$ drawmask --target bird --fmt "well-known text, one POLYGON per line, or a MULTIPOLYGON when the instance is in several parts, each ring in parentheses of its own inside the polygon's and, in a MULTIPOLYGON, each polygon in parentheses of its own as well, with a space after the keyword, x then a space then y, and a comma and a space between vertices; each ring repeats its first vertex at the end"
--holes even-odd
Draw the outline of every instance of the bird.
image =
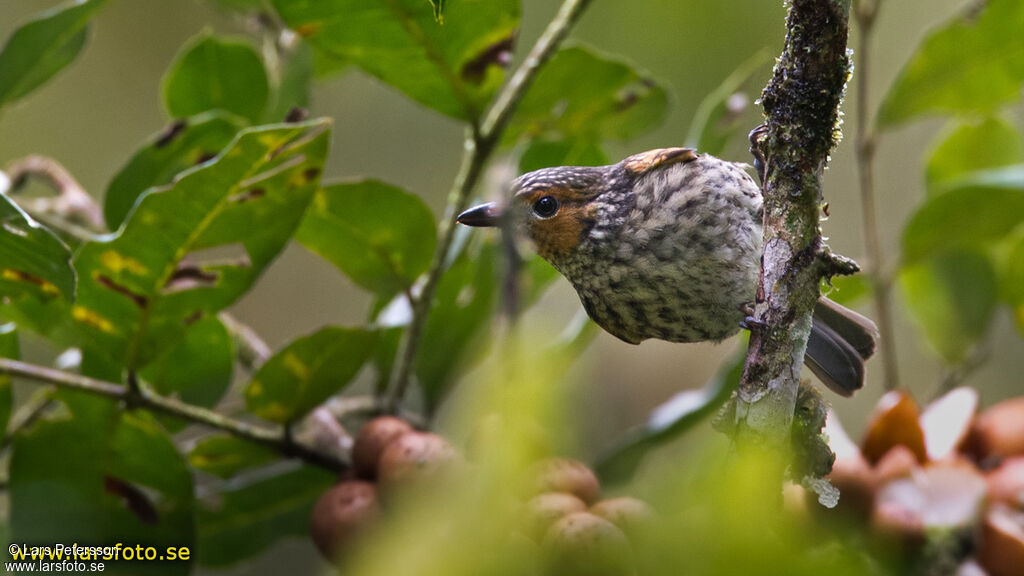
MULTIPOLYGON (((573 285, 589 317, 610 334, 632 345, 650 339, 678 342, 722 341, 754 323, 750 315, 757 289, 763 240, 762 233, 763 198, 760 186, 742 165, 682 147, 647 150, 606 166, 559 166, 534 170, 513 180, 510 201, 502 204, 490 202, 467 209, 456 217, 457 223, 474 227, 509 226, 516 234, 528 237, 539 254, 573 285)), ((866 360, 873 354, 879 331, 871 320, 824 297, 816 303, 805 362, 824 384, 839 395, 850 396, 864 385, 866 360)))

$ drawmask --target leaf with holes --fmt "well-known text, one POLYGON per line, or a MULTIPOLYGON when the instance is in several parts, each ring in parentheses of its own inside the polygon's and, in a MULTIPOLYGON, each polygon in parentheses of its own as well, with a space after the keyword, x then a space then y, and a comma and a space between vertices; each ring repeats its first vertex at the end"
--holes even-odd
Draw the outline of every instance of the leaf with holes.
POLYGON ((1011 125, 995 117, 989 117, 979 122, 960 121, 953 123, 927 157, 926 166, 926 182, 929 195, 940 193, 948 183, 973 171, 992 169, 1024 162, 1024 144, 1018 131, 1011 125))
POLYGON ((318 191, 296 236, 302 244, 334 264, 360 286, 386 297, 410 288, 418 276, 427 270, 436 245, 436 227, 433 214, 421 199, 396 187, 374 180, 325 186, 318 191))
POLYGON ((268 359, 254 376, 245 391, 247 406, 251 412, 265 419, 280 423, 293 422, 334 394, 345 388, 374 353, 377 337, 376 331, 350 328, 329 327, 294 341, 268 359))
POLYGON ((911 218, 903 232, 904 259, 910 264, 942 251, 967 246, 989 245, 1000 241, 1010 232, 1024 223, 1024 164, 1004 168, 969 173, 947 184, 947 190, 928 199, 911 218))
MULTIPOLYGON (((164 550, 169 546, 194 548, 195 529, 193 484, 191 475, 173 443, 152 416, 144 411, 122 412, 115 404, 102 400, 92 412, 77 411, 72 419, 65 416, 40 420, 15 437, 10 464, 11 537, 28 542, 130 543, 164 550)), ((134 562, 131 569, 132 574, 188 574, 191 568, 190 562, 134 562)))
POLYGON ((75 59, 86 42, 88 22, 106 0, 78 0, 43 12, 17 29, 7 40, 0 52, 0 106, 19 99, 46 82, 75 59))
POLYGON ((16 306, 19 299, 24 298, 46 301, 56 298, 74 299, 76 280, 75 272, 71 265, 71 253, 69 248, 51 232, 36 222, 4 194, 0 192, 0 292, 16 306))
POLYGON ((498 247, 492 243, 471 242, 455 260, 439 282, 421 342, 415 370, 429 410, 435 410, 451 385, 455 371, 463 365, 471 355, 485 344, 485 339, 476 338, 482 329, 489 324, 494 308, 497 289, 496 266, 499 256, 498 247))
POLYGON ((911 315, 923 331, 928 342, 949 363, 959 363, 965 359, 969 350, 987 331, 993 317, 998 296, 998 282, 996 272, 990 260, 980 252, 968 250, 956 250, 942 253, 904 268, 900 274, 899 281, 911 315))
POLYGON ((267 465, 278 460, 278 454, 266 447, 233 436, 221 435, 216 435, 202 438, 189 453, 189 462, 194 468, 221 478, 229 478, 244 470, 255 468, 267 465))
POLYGON ((284 536, 308 536, 310 513, 315 502, 336 480, 335 475, 319 469, 304 467, 272 477, 256 481, 240 487, 229 487, 216 493, 209 502, 201 502, 197 520, 199 544, 197 554, 200 565, 225 566, 256 555, 284 536))
POLYGON ((181 118, 213 110, 223 110, 258 123, 267 104, 269 91, 267 75, 259 55, 246 41, 220 38, 204 32, 185 45, 163 78, 163 99, 168 112, 172 117, 181 118))
POLYGON ((656 126, 666 113, 668 106, 668 95, 665 88, 645 73, 636 69, 626 62, 603 55, 588 47, 574 46, 561 49, 540 72, 533 86, 522 101, 506 135, 508 141, 522 135, 547 137, 551 139, 628 139, 656 126))
POLYGON ((79 296, 71 314, 82 344, 128 370, 138 370, 178 342, 192 322, 226 307, 247 291, 293 235, 317 187, 329 141, 329 121, 317 120, 299 124, 264 126, 243 130, 218 157, 180 174, 165 188, 151 189, 138 202, 119 233, 84 243, 74 258, 75 268, 80 273, 79 296))
POLYGON ((300 0, 273 0, 274 7, 285 23, 308 41, 324 61, 352 62, 368 73, 395 87, 414 100, 444 114, 463 120, 477 120, 503 79, 503 69, 508 62, 520 22, 519 4, 518 0, 464 0, 445 7, 446 25, 440 26, 435 22, 433 6, 423 0, 323 0, 316 2, 300 0))
POLYGON ((991 111, 1002 105, 1019 100, 1024 77, 1024 45, 1019 34, 1024 27, 1024 4, 1018 0, 990 0, 979 15, 969 14, 959 17, 928 35, 897 77, 884 99, 879 112, 879 122, 884 126, 891 126, 926 114, 991 111))
POLYGON ((171 182, 174 176, 184 170, 212 159, 227 145, 244 126, 244 121, 240 118, 220 112, 213 112, 175 121, 165 129, 150 138, 114 177, 107 189, 104 201, 104 215, 108 228, 116 231, 140 196, 151 187, 165 185, 171 182))

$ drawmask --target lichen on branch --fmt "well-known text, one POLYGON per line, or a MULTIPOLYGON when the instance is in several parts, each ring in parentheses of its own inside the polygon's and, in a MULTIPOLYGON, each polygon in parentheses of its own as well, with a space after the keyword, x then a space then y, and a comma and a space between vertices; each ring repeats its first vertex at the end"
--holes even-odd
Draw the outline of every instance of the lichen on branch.
POLYGON ((784 452, 788 448, 799 386, 799 377, 810 331, 813 308, 819 297, 821 279, 840 271, 839 260, 829 253, 820 235, 819 216, 822 204, 822 173, 840 134, 840 108, 850 70, 850 57, 847 47, 849 2, 840 0, 792 0, 789 5, 785 47, 760 98, 765 112, 765 127, 752 143, 764 159, 764 252, 754 311, 758 323, 752 331, 747 360, 735 402, 736 440, 742 446, 770 446, 784 452))

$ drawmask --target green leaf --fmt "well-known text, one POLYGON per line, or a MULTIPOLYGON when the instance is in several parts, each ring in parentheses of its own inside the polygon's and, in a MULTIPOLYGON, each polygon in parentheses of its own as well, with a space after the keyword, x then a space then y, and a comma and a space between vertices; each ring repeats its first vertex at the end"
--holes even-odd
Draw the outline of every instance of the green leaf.
POLYGON ((43 12, 18 28, 7 40, 0 52, 0 106, 19 99, 40 86, 73 61, 86 42, 88 21, 106 0, 77 0, 43 12))
POLYGON ((938 254, 929 259, 904 268, 900 274, 899 281, 908 309, 934 349, 949 363, 958 363, 964 360, 968 351, 987 331, 991 322, 998 296, 998 280, 992 264, 985 255, 974 251, 959 250, 938 254))
POLYGON ((409 288, 420 274, 425 272, 431 261, 436 244, 436 227, 433 214, 421 199, 396 187, 374 180, 325 186, 318 191, 296 237, 304 246, 331 262, 360 286, 386 297, 409 288))
POLYGON ((941 141, 929 154, 926 165, 926 183, 930 195, 939 192, 942 186, 969 172, 1005 166, 1024 162, 1024 146, 1019 133, 1009 124, 995 117, 988 117, 980 122, 958 122, 948 127, 941 141))
POLYGON ((75 268, 80 272, 79 297, 71 314, 83 345, 130 371, 140 369, 171 347, 183 336, 189 324, 229 305, 247 291, 293 235, 319 183, 329 139, 328 121, 317 120, 299 124, 266 126, 243 130, 217 158, 180 174, 168 188, 152 189, 139 200, 119 233, 85 243, 75 256, 75 268))
POLYGON ((903 237, 904 260, 911 264, 939 252, 963 246, 975 246, 993 243, 1003 238, 1016 227, 1024 223, 1024 164, 1001 169, 971 173, 950 183, 947 191, 928 199, 911 218, 904 230, 903 237))
MULTIPOLYGON (((15 324, 14 323, 0 324, 0 358, 18 359, 20 355, 19 342, 15 324)), ((11 385, 13 380, 6 374, 0 374, 0 430, 6 430, 12 410, 13 400, 11 385)))
POLYGON ((821 292, 833 301, 848 307, 854 306, 861 301, 870 296, 873 290, 866 274, 858 274, 851 276, 834 276, 828 283, 822 282, 821 292))
POLYGON ((334 394, 344 389, 374 353, 377 335, 374 331, 350 328, 326 327, 306 337, 297 339, 268 359, 254 376, 245 391, 247 407, 253 413, 265 419, 281 423, 293 422, 334 394))
POLYGON ((245 40, 219 39, 205 31, 183 47, 162 80, 164 104, 170 115, 177 118, 186 117, 212 110, 223 110, 248 119, 255 123, 260 120, 267 102, 269 89, 265 70, 257 52, 245 40))
POLYGON ((520 174, 543 168, 559 166, 597 166, 609 164, 609 160, 597 142, 589 139, 580 139, 568 141, 552 141, 540 139, 536 139, 531 142, 520 158, 519 165, 520 174))
POLYGON ((420 345, 420 352, 416 361, 415 371, 429 411, 435 410, 451 386, 455 371, 465 362, 473 350, 478 350, 486 342, 477 337, 481 330, 490 323, 493 314, 497 289, 496 267, 499 250, 494 243, 471 242, 458 256, 439 282, 420 345))
POLYGON ((233 436, 221 435, 203 437, 194 447, 189 454, 189 462, 194 468, 221 478, 229 478, 244 470, 260 467, 277 461, 278 455, 266 447, 233 436))
MULTIPOLYGON (((186 546, 194 550, 194 506, 192 478, 176 448, 150 414, 142 411, 124 412, 108 400, 99 400, 92 412, 40 420, 15 438, 10 464, 11 537, 24 542, 58 542, 102 545, 151 546, 163 551, 169 546, 186 546)), ((191 566, 190 562, 115 562, 108 565, 108 571, 124 574, 188 574, 191 566)))
POLYGON ((265 117, 267 121, 273 122, 285 120, 293 108, 307 108, 310 102, 310 92, 313 75, 314 65, 312 53, 308 43, 301 41, 297 41, 288 52, 282 55, 279 61, 279 76, 276 80, 273 93, 273 106, 268 107, 265 117))
POLYGON ((925 114, 991 111, 1006 103, 1019 100, 1021 87, 1024 82, 1024 44, 1019 35, 1024 26, 1024 4, 1016 0, 990 0, 979 16, 971 14, 959 17, 928 35, 900 73, 883 101, 879 114, 879 123, 884 126, 891 126, 925 114))
POLYGON ((75 272, 71 266, 71 253, 68 247, 51 232, 36 222, 4 194, 0 192, 0 293, 6 298, 16 299, 25 295, 44 301, 60 297, 74 299, 76 280, 75 272))
POLYGON ((715 155, 721 155, 730 139, 734 137, 740 125, 739 121, 745 108, 750 100, 738 91, 767 63, 771 61, 770 53, 763 48, 748 59, 735 70, 714 90, 705 97, 696 111, 685 141, 687 146, 694 147, 700 152, 715 155), (743 108, 737 109, 735 96, 742 97, 743 108))
POLYGON ((588 47, 575 46, 561 49, 541 71, 520 105, 505 138, 509 141, 521 135, 546 137, 553 140, 590 139, 628 139, 656 126, 665 115, 668 105, 668 95, 664 87, 626 62, 602 55, 588 47))
POLYGON ((335 481, 334 474, 318 469, 304 467, 240 487, 231 487, 217 493, 210 503, 202 503, 198 513, 198 531, 199 537, 198 560, 201 565, 220 566, 232 564, 260 553, 282 537, 308 535, 309 517, 313 504, 335 481))
MULTIPOLYGON (((150 384, 154 390, 163 395, 176 397, 189 404, 212 408, 219 402, 232 382, 234 363, 234 346, 230 335, 217 316, 206 316, 189 325, 181 339, 163 355, 150 364, 140 372, 141 378, 150 384)), ((185 424, 178 420, 168 419, 167 427, 175 430, 185 424)))
POLYGON ((1024 335, 1024 235, 1021 235, 1011 247, 1001 276, 1002 294, 1006 302, 1010 304, 1019 331, 1024 335))
POLYGON ((128 213, 142 194, 151 187, 167 185, 175 175, 186 169, 214 158, 234 137, 244 124, 242 119, 224 113, 214 112, 175 121, 165 129, 150 138, 115 176, 108 187, 104 202, 104 215, 108 228, 115 230, 120 227, 128 213))
POLYGON ((632 477, 643 459, 650 451, 679 437, 719 409, 737 388, 742 374, 746 357, 746 343, 736 353, 724 361, 710 381, 701 389, 682 391, 657 408, 649 415, 647 423, 629 432, 624 440, 600 458, 593 468, 603 482, 622 485, 632 477))
POLYGON ((503 70, 520 24, 518 0, 463 0, 445 8, 450 21, 439 27, 434 19, 434 8, 425 0, 321 0, 317 2, 302 0, 274 0, 273 4, 284 22, 307 40, 325 61, 353 62, 365 71, 398 89, 414 100, 442 113, 463 120, 477 120, 503 79, 503 70))

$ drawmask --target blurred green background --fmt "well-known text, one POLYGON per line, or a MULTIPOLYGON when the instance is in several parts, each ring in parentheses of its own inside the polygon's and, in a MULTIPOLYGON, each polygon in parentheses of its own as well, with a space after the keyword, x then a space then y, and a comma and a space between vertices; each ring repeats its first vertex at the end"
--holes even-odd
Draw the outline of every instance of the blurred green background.
MULTIPOLYGON (((97 17, 90 43, 76 63, 33 95, 4 110, 0 123, 0 166, 32 152, 54 157, 64 164, 93 195, 100 196, 111 178, 144 139, 168 122, 160 106, 160 78, 184 41, 207 28, 223 33, 246 34, 247 24, 204 2, 186 0, 125 0, 109 4, 97 17)), ((609 143, 607 150, 613 159, 650 148, 681 145, 699 101, 744 61, 763 48, 776 55, 782 46, 785 13, 782 1, 744 0, 699 3, 674 0, 635 0, 631 2, 595 1, 574 33, 574 38, 629 60, 666 84, 676 96, 663 126, 632 141, 609 143)), ((458 166, 463 129, 459 123, 427 109, 355 69, 315 85, 310 115, 334 118, 333 142, 325 180, 371 175, 421 195, 440 218, 446 193, 458 166)), ((677 391, 703 385, 736 343, 680 345, 651 341, 635 347, 602 333, 573 368, 574 406, 583 427, 584 455, 595 453, 677 391)), ((274 348, 321 325, 364 323, 371 297, 351 283, 330 264, 294 243, 232 312, 255 328, 274 348)), ((922 159, 946 120, 918 122, 882 135, 876 175, 882 243, 895 261, 901 227, 924 196, 922 159)), ((886 2, 877 25, 871 110, 929 27, 945 21, 966 3, 952 0, 886 2)), ((832 159, 824 184, 831 215, 824 230, 834 250, 863 262, 865 253, 851 132, 847 131, 832 159)), ((991 340, 991 358, 966 382, 981 389, 985 405, 1020 391, 1024 376, 1024 342, 1014 332, 1006 307, 1000 307, 991 340)), ((943 367, 914 329, 897 289, 894 302, 899 372, 903 382, 924 402, 936 387, 943 367)), ((556 335, 581 306, 567 282, 560 280, 523 320, 527 330, 556 335)), ((870 365, 867 388, 850 401, 830 397, 851 435, 859 435, 866 413, 881 393, 879 365, 870 365)), ((319 562, 304 542, 290 541, 259 562, 269 573, 284 567, 302 573, 319 562)), ((555 11, 558 3, 544 0, 523 0, 524 25, 518 46, 530 46, 555 11)), ((0 37, 7 37, 20 21, 58 2, 35 0, 0 0, 0 37)), ((499 160, 477 194, 497 199, 512 165, 499 160)), ((745 128, 759 122, 759 109, 751 103, 771 70, 766 63, 745 88, 751 100, 745 128)), ((749 161, 746 139, 737 137, 724 156, 732 160, 749 161)), ((28 337, 24 338, 26 360, 45 358, 51 353, 28 337)), ((852 96, 844 106, 846 128, 855 124, 852 96)), ((1017 128, 1024 129, 1019 104, 1009 117, 1017 128)), ((871 306, 865 303, 860 310, 871 316, 871 306)), ((852 82, 858 83, 862 71, 855 70, 852 82)))

